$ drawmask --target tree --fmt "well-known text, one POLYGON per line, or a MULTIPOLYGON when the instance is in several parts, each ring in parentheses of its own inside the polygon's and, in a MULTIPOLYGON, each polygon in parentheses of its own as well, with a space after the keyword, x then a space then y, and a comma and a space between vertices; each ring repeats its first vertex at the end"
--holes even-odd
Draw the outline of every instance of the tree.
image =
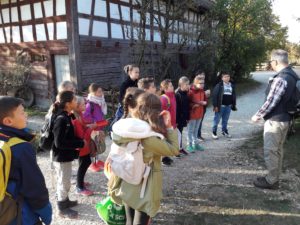
POLYGON ((272 7, 272 0, 217 0, 213 10, 211 12, 211 17, 218 22, 217 29, 218 36, 216 58, 216 70, 229 70, 236 79, 247 76, 249 72, 254 70, 257 63, 264 61, 266 58, 266 53, 270 50, 276 48, 282 48, 285 46, 287 37, 287 28, 280 25, 277 17, 273 15, 271 5, 272 7))

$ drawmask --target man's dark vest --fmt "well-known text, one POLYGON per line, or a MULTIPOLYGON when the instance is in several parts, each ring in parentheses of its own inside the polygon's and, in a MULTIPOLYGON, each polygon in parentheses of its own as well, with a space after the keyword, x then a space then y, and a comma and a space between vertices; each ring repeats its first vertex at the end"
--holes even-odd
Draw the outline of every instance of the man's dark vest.
MULTIPOLYGON (((295 72, 289 67, 286 67, 273 77, 273 79, 277 77, 281 77, 283 79, 287 82, 287 87, 284 94, 281 98, 281 99, 270 113, 267 114, 264 118, 265 120, 269 120, 281 122, 287 122, 291 120, 291 116, 290 115, 287 111, 287 105, 291 97, 294 92, 294 88, 296 87, 296 82, 292 75, 293 74, 297 76, 295 72)), ((266 93, 266 97, 269 93, 272 82, 270 82, 267 88, 266 93)))

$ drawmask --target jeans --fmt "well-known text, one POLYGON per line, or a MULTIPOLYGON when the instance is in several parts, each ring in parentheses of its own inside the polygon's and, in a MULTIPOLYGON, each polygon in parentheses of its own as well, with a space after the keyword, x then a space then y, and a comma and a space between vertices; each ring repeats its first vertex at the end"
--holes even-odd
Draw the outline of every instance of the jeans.
POLYGON ((71 184, 72 166, 72 162, 54 162, 54 166, 56 171, 57 177, 57 190, 56 192, 58 201, 63 201, 67 199, 70 190, 71 184))
POLYGON ((202 136, 202 131, 201 133, 202 127, 202 125, 206 111, 206 107, 204 107, 204 111, 203 116, 200 121, 199 129, 198 132, 198 136, 196 137, 201 138, 202 136))
POLYGON ((198 143, 198 139, 197 138, 199 127, 201 120, 202 119, 197 119, 193 120, 190 120, 187 127, 188 128, 188 132, 187 143, 190 145, 194 145, 198 143))
POLYGON ((211 130, 215 133, 217 132, 217 128, 219 123, 222 117, 222 132, 228 132, 227 126, 231 111, 231 105, 227 106, 222 105, 220 111, 215 113, 213 124, 213 129, 211 130))
POLYGON ((279 177, 281 173, 282 168, 283 154, 284 154, 283 147, 284 141, 285 141, 289 126, 289 122, 280 122, 268 120, 266 120, 264 126, 264 157, 268 171, 268 173, 266 177, 267 182, 271 184, 273 184, 278 181, 279 181, 279 177))

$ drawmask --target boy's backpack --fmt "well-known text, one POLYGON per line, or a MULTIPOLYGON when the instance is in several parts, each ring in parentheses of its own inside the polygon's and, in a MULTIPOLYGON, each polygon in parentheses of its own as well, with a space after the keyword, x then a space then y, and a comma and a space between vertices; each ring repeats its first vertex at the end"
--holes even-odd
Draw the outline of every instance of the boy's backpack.
MULTIPOLYGON (((20 209, 16 200, 12 198, 12 196, 6 192, 9 176, 11 165, 11 160, 12 156, 11 147, 18 144, 25 142, 26 141, 13 137, 15 138, 11 138, 7 141, 0 140, 0 224, 3 225, 7 225, 11 223, 16 217, 21 215, 21 213, 19 213, 20 209)), ((18 222, 19 224, 20 220, 18 217, 18 222)))
POLYGON ((44 150, 50 151, 52 147, 54 139, 54 134, 53 136, 52 130, 54 125, 54 121, 56 117, 53 113, 50 117, 46 117, 45 120, 44 124, 40 132, 40 136, 39 147, 40 148, 44 150))
POLYGON ((169 97, 165 94, 161 95, 161 97, 163 97, 167 99, 167 110, 169 110, 171 105, 171 102, 169 97))
POLYGON ((292 95, 290 100, 289 100, 287 108, 288 108, 288 112, 293 115, 294 114, 300 111, 300 81, 299 77, 295 74, 289 73, 296 81, 296 83, 293 94, 292 95))

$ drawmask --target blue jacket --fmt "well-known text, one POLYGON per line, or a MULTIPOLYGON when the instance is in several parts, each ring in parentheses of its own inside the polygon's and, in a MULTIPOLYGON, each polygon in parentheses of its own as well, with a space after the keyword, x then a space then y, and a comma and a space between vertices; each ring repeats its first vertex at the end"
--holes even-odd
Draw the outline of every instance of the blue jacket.
MULTIPOLYGON (((0 125, 0 133, 6 136, 0 136, 0 139, 6 141, 11 137, 17 137, 26 141, 26 142, 18 144, 12 147, 12 157, 11 166, 7 191, 9 193, 15 198, 22 196, 24 200, 22 206, 22 225, 35 225, 39 220, 43 221, 47 225, 51 223, 52 211, 51 205, 49 201, 49 196, 44 177, 37 163, 35 151, 29 141, 33 140, 33 136, 25 131, 2 125, 0 125)), ((16 225, 16 220, 11 223, 16 225)))

